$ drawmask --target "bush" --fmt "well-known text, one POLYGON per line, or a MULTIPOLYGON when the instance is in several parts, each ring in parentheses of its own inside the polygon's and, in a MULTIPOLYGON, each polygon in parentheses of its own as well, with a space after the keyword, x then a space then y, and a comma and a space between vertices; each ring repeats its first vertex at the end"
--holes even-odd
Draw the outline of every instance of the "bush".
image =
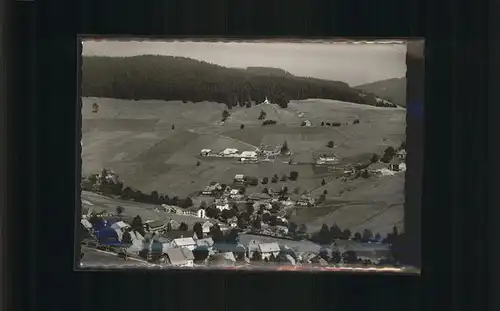
POLYGON ((360 120, 359 122, 359 119, 357 119, 353 121, 353 124, 359 124, 360 120))
POLYGON ((261 124, 264 126, 269 125, 273 125, 277 124, 277 121, 273 120, 266 120, 261 124))
POLYGON ((120 206, 117 206, 116 208, 116 212, 118 215, 122 215, 124 211, 124 207, 120 206))
POLYGON ((179 230, 182 231, 187 231, 188 229, 188 225, 186 223, 182 222, 179 227, 179 230))
POLYGON ((262 110, 261 109, 260 114, 258 118, 258 120, 265 120, 267 116, 267 113, 262 110))
POLYGON ((391 146, 390 146, 385 149, 384 154, 381 159, 381 161, 385 163, 389 163, 393 158, 396 154, 396 153, 395 149, 391 146))
POLYGON ((323 120, 321 123, 321 126, 325 126, 325 122, 323 120))
POLYGON ((262 180, 262 184, 267 184, 269 180, 268 177, 264 177, 262 180))
POLYGON ((300 174, 296 171, 291 171, 293 172, 290 172, 289 178, 290 180, 295 181, 298 179, 299 175, 300 174))
POLYGON ((329 141, 327 144, 328 149, 329 148, 333 148, 334 146, 334 142, 333 141, 329 141))

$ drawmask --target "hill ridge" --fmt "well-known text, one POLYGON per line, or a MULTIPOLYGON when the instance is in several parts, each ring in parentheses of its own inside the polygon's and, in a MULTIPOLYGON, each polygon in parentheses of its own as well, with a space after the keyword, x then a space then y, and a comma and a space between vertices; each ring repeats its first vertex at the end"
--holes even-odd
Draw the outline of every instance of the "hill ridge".
POLYGON ((254 103, 262 103, 266 98, 282 107, 287 107, 290 100, 300 100, 310 98, 322 98, 375 106, 381 105, 374 96, 364 94, 358 89, 350 87, 347 83, 306 77, 297 77, 279 68, 263 67, 231 68, 185 57, 156 55, 139 55, 141 56, 122 57, 84 56, 82 60, 82 96, 89 97, 101 97, 125 99, 141 99, 180 100, 184 102, 190 102, 211 101, 225 104, 229 109, 236 106, 250 106, 254 103))

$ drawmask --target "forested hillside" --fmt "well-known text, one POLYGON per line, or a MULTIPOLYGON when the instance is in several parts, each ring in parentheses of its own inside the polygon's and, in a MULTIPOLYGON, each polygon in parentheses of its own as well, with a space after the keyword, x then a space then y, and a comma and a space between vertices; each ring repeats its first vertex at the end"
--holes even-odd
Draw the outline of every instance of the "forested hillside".
POLYGON ((302 77, 297 77, 281 69, 260 67, 252 67, 244 69, 228 68, 192 59, 181 57, 144 55, 132 57, 83 57, 82 72, 82 96, 103 97, 126 99, 144 99, 181 100, 185 102, 192 102, 209 101, 223 103, 230 108, 237 105, 248 106, 253 102, 260 103, 267 97, 270 101, 284 107, 288 105, 289 101, 313 98, 331 99, 369 105, 379 105, 373 96, 361 96, 361 91, 341 82, 302 77))
POLYGON ((393 78, 391 79, 383 80, 372 83, 362 85, 355 87, 358 89, 377 96, 381 98, 389 101, 403 107, 406 107, 406 78, 393 78))

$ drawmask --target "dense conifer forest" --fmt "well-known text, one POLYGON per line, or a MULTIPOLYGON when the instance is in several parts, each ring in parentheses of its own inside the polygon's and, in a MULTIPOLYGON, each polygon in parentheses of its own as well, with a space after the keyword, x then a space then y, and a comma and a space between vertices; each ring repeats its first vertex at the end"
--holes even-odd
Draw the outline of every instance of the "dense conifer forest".
POLYGON ((102 97, 137 100, 145 99, 170 100, 177 100, 185 102, 194 102, 207 101, 223 103, 230 108, 240 105, 248 107, 255 103, 262 103, 266 98, 282 107, 286 107, 290 101, 314 98, 331 99, 369 105, 380 105, 372 95, 365 94, 343 82, 322 80, 308 77, 297 77, 281 69, 261 67, 237 68, 228 68, 188 58, 167 56, 144 55, 131 57, 103 57, 89 56, 83 57, 82 66, 82 96, 93 97, 102 97))

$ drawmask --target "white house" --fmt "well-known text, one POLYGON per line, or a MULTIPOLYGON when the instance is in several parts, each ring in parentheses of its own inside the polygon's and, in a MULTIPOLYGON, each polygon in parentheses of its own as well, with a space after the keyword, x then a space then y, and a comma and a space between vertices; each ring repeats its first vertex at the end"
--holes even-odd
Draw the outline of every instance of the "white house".
POLYGON ((214 242, 212 238, 205 238, 203 239, 198 239, 196 242, 197 246, 199 247, 204 246, 209 248, 213 246, 214 244, 214 242))
POLYGON ((308 127, 312 126, 312 124, 310 120, 305 120, 304 122, 304 126, 308 127))
POLYGON ((257 153, 254 151, 243 151, 240 155, 241 158, 246 158, 248 159, 257 158, 257 153))
POLYGON ((127 252, 132 253, 137 253, 143 249, 143 242, 144 238, 141 234, 133 230, 129 232, 132 240, 132 244, 127 250, 127 252))
POLYGON ((207 221, 206 222, 202 224, 202 229, 204 234, 206 234, 210 233, 210 231, 213 225, 211 222, 207 221))
POLYGON ((217 204, 216 207, 219 211, 229 210, 230 208, 229 204, 225 203, 227 204, 217 204))
POLYGON ((235 262, 236 260, 236 259, 233 252, 224 252, 226 253, 221 253, 222 256, 226 259, 230 261, 235 262))
POLYGON ((205 219, 206 217, 207 219, 206 215, 206 211, 203 209, 199 209, 196 213, 196 217, 205 219))
POLYGON ((263 104, 270 104, 272 103, 268 100, 267 96, 264 101, 264 102, 261 103, 263 104))
POLYGON ((234 181, 237 182, 244 182, 245 176, 242 174, 237 174, 236 176, 235 174, 234 181))
POLYGON ((192 250, 196 247, 196 243, 194 239, 192 237, 188 237, 186 238, 182 238, 174 239, 171 243, 173 247, 184 248, 182 247, 192 250))
POLYGON ((203 156, 209 156, 211 154, 212 150, 210 149, 203 149, 200 151, 200 155, 203 156))
POLYGON ((173 220, 168 221, 168 222, 170 225, 171 229, 176 230, 178 230, 180 226, 180 223, 175 220, 171 219, 173 220))
POLYGON ((338 162, 337 158, 333 157, 319 157, 317 161, 315 162, 318 164, 331 164, 336 163, 338 162))
POLYGON ((268 261, 273 254, 276 258, 279 254, 280 250, 278 243, 274 242, 270 243, 262 243, 258 245, 262 260, 266 259, 267 257, 268 261))
POLYGON ((187 250, 182 248, 174 248, 166 250, 166 254, 168 258, 170 263, 172 266, 181 267, 192 267, 193 263, 194 257, 191 250, 187 250))
POLYGON ((226 156, 233 156, 238 153, 238 149, 231 148, 228 148, 224 149, 221 153, 221 155, 226 156))
POLYGON ((399 170, 403 172, 406 171, 406 163, 400 163, 399 166, 399 170))

